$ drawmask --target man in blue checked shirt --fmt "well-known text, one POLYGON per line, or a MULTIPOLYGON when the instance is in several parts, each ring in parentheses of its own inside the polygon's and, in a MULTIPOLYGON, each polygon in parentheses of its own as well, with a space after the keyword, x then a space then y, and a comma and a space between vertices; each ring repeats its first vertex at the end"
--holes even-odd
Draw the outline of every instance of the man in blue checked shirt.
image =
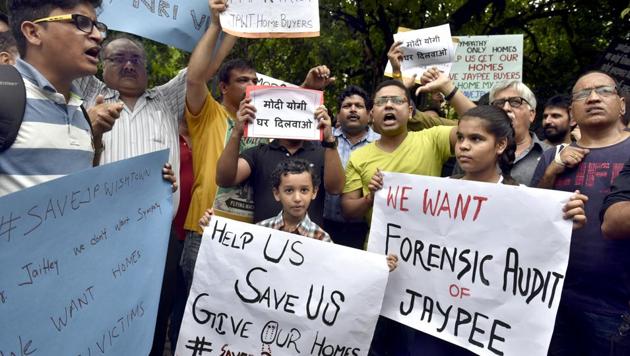
MULTIPOLYGON (((361 88, 357 86, 349 86, 339 95, 337 120, 339 125, 334 129, 333 134, 337 138, 338 144, 337 149, 343 165, 345 169, 352 151, 378 139, 380 135, 374 132, 369 124, 370 117, 369 112, 371 105, 369 95, 361 88)), ((324 219, 324 228, 336 243, 351 247, 362 249, 369 228, 364 219, 350 220, 344 218, 341 211, 341 200, 340 195, 332 195, 327 193, 325 198, 324 219)))

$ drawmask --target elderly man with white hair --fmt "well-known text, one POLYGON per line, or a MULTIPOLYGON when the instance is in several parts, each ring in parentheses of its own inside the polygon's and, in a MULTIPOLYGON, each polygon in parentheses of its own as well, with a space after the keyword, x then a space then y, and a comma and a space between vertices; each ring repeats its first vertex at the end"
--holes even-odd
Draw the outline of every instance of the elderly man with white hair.
MULTIPOLYGON (((535 170, 542 153, 552 147, 537 138, 529 129, 535 118, 536 99, 532 91, 520 81, 513 80, 496 82, 489 94, 490 104, 504 110, 512 120, 517 145, 515 162, 511 172, 512 177, 521 184, 530 185, 535 170)), ((448 77, 434 67, 424 73, 421 80, 423 84, 417 92, 430 92, 437 91, 441 92, 454 108, 460 116, 475 104, 463 95, 448 77)), ((453 173, 459 173, 457 165, 453 173)))

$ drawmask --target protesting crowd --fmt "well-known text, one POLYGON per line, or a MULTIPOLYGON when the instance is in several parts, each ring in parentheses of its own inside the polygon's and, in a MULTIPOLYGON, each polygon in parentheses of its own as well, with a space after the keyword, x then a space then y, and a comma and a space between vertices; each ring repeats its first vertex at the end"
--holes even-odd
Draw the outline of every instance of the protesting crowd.
MULTIPOLYGON (((386 53, 393 72, 370 93, 357 85, 348 85, 334 102, 321 103, 312 111, 318 140, 287 138, 280 129, 275 137, 251 137, 251 125, 263 122, 260 111, 278 104, 257 102, 252 87, 260 83, 254 63, 240 58, 227 60, 238 38, 222 29, 220 16, 228 7, 226 0, 208 0, 211 16, 209 26, 194 48, 188 64, 166 83, 148 88, 150 62, 141 40, 125 33, 108 34, 108 27, 96 17, 102 0, 8 0, 8 16, 0 16, 0 64, 13 66, 22 78, 26 94, 25 109, 14 122, 0 121, 0 197, 82 171, 169 148, 169 156, 159 172, 172 189, 174 211, 164 266, 156 267, 163 275, 150 355, 174 354, 190 293, 200 271, 195 269, 207 228, 216 229, 215 218, 226 218, 360 250, 367 250, 379 194, 388 189, 388 172, 435 177, 457 182, 469 181, 511 186, 516 190, 533 188, 568 192, 559 213, 571 226, 568 264, 548 349, 548 355, 630 355, 630 135, 623 91, 613 76, 599 70, 580 74, 569 93, 558 93, 542 104, 521 80, 496 81, 485 97, 472 102, 447 74, 433 66, 416 77, 403 76, 404 43, 396 40, 386 53), (541 137, 532 131, 538 106, 543 106, 541 137), (213 80, 217 83, 218 98, 207 87, 213 80), (416 105, 421 97, 434 105, 416 105), (95 76, 102 65, 102 77, 95 76)), ((376 325, 370 348, 359 354, 379 355, 472 355, 476 352, 382 316, 376 325)), ((335 79, 335 63, 313 63, 297 91, 323 92, 335 79)), ((392 276, 408 258, 394 249, 382 255, 392 276)), ((484 354, 502 354, 499 333, 493 325, 484 354)), ((195 356, 202 353, 177 347, 195 356)), ((354 354, 348 349, 333 355, 354 354)), ((498 221, 505 218, 497 214, 491 218, 498 221)), ((263 346, 262 355, 273 354, 263 346)), ((531 211, 532 220, 540 213, 531 211)))

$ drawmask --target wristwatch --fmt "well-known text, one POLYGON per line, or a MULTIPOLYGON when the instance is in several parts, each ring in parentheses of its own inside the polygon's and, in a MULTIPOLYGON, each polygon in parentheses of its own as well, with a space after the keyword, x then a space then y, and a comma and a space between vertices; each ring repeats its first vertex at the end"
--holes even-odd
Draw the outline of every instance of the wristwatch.
POLYGON ((327 148, 336 149, 338 144, 337 139, 337 137, 335 137, 334 141, 330 142, 325 140, 322 140, 321 143, 322 147, 327 148))

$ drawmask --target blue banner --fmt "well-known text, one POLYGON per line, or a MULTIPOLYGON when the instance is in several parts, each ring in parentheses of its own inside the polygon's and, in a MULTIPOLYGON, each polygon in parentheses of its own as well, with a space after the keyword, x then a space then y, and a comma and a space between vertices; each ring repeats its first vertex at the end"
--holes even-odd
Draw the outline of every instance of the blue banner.
POLYGON ((190 52, 194 49, 194 47, 209 25, 211 20, 208 0, 104 0, 97 18, 111 29, 131 33, 190 52))
POLYGON ((147 355, 151 349, 172 215, 172 195, 170 185, 162 179, 162 166, 168 159, 168 151, 165 150, 80 172, 0 198, 0 355, 147 355))

